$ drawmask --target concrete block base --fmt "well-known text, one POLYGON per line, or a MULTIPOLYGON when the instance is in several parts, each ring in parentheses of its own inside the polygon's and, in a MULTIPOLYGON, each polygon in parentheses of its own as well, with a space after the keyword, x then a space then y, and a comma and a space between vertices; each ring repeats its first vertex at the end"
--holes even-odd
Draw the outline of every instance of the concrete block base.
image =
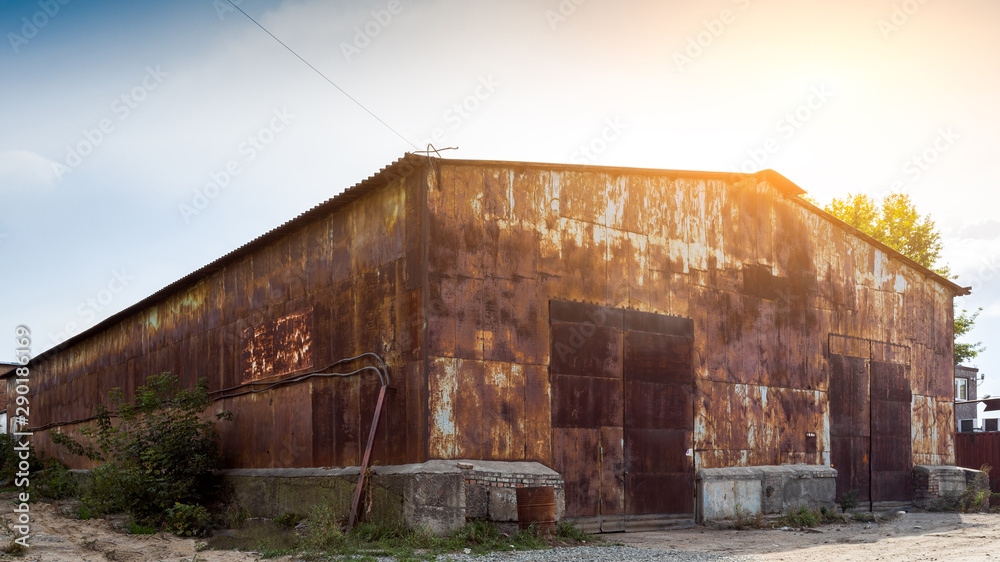
MULTIPOLYGON (((516 488, 528 486, 554 486, 556 494, 556 518, 561 520, 565 503, 562 478, 556 472, 538 463, 463 460, 459 461, 434 460, 418 464, 374 467, 370 511, 364 515, 373 521, 400 522, 412 528, 422 528, 440 536, 449 534, 473 519, 485 519, 510 526, 517 523, 516 488)), ((253 516, 272 517, 293 513, 307 517, 315 506, 328 504, 341 514, 349 512, 359 473, 359 467, 342 468, 268 469, 235 469, 220 472, 227 492, 226 504, 248 510, 253 516)))
POLYGON ((699 470, 696 479, 697 494, 696 503, 696 518, 698 522, 729 520, 735 519, 738 512, 744 516, 767 515, 778 515, 804 507, 815 510, 821 507, 835 508, 836 470, 826 466, 802 465, 784 465, 777 466, 737 467, 699 470))
POLYGON ((983 473, 977 470, 945 465, 916 465, 913 470, 913 506, 920 509, 931 510, 950 510, 959 508, 959 502, 962 495, 970 485, 974 485, 983 473))

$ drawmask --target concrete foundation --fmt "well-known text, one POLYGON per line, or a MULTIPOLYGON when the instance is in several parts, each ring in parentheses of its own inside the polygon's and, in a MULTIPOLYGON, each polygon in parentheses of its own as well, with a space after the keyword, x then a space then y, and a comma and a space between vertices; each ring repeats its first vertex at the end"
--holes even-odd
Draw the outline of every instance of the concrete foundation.
POLYGON ((957 509, 962 495, 970 485, 974 485, 981 472, 973 469, 944 465, 916 465, 913 470, 913 506, 917 508, 936 511, 957 509))
MULTIPOLYGON (((555 488, 557 521, 562 518, 565 503, 562 479, 556 472, 538 463, 461 460, 436 460, 418 464, 374 467, 370 504, 363 517, 373 521, 401 522, 412 528, 422 528, 442 537, 460 528, 469 520, 484 519, 512 527, 517 524, 516 488, 528 486, 551 486, 555 488)), ((315 506, 329 504, 335 511, 345 514, 349 512, 359 473, 359 467, 326 469, 236 469, 221 472, 227 493, 226 503, 237 509, 247 509, 253 516, 274 517, 293 512, 306 517, 315 506)))
POLYGON ((767 515, 778 515, 804 507, 815 510, 821 507, 835 508, 836 470, 828 466, 805 465, 784 465, 780 466, 739 467, 699 470, 696 479, 697 492, 696 505, 696 520, 700 522, 735 519, 738 512, 744 516, 767 515))

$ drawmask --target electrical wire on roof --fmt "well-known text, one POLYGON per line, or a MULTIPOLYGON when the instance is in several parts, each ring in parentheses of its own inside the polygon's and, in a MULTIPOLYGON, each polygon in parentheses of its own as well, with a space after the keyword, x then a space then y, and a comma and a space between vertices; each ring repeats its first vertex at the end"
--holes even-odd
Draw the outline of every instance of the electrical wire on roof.
POLYGON ((305 64, 329 83, 336 88, 353 102, 382 124, 400 138, 415 149, 418 146, 412 142, 385 122, 370 110, 324 74, 295 51, 283 42, 231 0, 227 0, 233 7, 254 23, 281 45, 305 64))

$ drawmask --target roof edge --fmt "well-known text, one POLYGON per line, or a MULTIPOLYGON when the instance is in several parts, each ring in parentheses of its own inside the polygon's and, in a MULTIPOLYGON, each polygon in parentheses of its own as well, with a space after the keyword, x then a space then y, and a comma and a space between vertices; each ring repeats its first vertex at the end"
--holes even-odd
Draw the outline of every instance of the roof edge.
POLYGON ((339 209, 359 198, 398 179, 407 177, 427 163, 428 158, 406 152, 402 157, 389 164, 367 178, 264 233, 196 270, 167 285, 130 306, 112 315, 91 327, 46 350, 32 358, 31 363, 68 348, 96 333, 106 329, 130 315, 161 301, 178 291, 195 285, 208 275, 222 269, 255 250, 268 244, 291 230, 307 224, 325 214, 339 209))
POLYGON ((801 197, 806 191, 778 172, 768 169, 753 173, 723 172, 606 166, 516 161, 459 159, 448 159, 408 153, 340 193, 257 237, 202 267, 184 276, 89 328, 46 350, 31 359, 32 363, 68 348, 98 332, 104 330, 132 314, 159 302, 180 290, 195 285, 208 275, 221 269, 292 230, 327 213, 337 210, 366 194, 395 180, 407 177, 429 162, 432 166, 436 163, 479 166, 498 166, 536 168, 554 170, 578 170, 582 168, 613 173, 695 177, 710 179, 730 180, 753 177, 764 180, 817 214, 913 267, 926 276, 953 290, 957 296, 971 294, 971 287, 962 287, 842 221, 801 197))
POLYGON ((951 289, 955 296, 962 296, 971 294, 971 287, 964 287, 912 259, 853 226, 845 222, 802 197, 795 197, 797 202, 822 217, 828 220, 838 227, 889 254, 890 258, 898 260, 912 267, 924 276, 929 278, 951 289))

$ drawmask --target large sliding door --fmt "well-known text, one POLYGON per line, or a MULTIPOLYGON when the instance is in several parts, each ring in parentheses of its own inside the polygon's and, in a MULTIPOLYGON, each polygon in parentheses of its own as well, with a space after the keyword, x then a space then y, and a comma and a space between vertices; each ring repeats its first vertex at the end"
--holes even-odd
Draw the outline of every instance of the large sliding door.
POLYGON ((838 499, 846 492, 856 489, 860 502, 869 504, 909 502, 911 498, 912 451, 911 446, 911 393, 909 377, 908 349, 903 346, 831 335, 831 349, 830 360, 829 394, 831 429, 831 462, 838 472, 836 493, 838 499))
POLYGON ((691 451, 693 436, 693 371, 691 363, 693 324, 688 319, 553 300, 550 307, 553 448, 555 469, 564 475, 567 517, 588 520, 601 531, 617 531, 677 518, 690 519, 693 515, 694 472, 691 451))

